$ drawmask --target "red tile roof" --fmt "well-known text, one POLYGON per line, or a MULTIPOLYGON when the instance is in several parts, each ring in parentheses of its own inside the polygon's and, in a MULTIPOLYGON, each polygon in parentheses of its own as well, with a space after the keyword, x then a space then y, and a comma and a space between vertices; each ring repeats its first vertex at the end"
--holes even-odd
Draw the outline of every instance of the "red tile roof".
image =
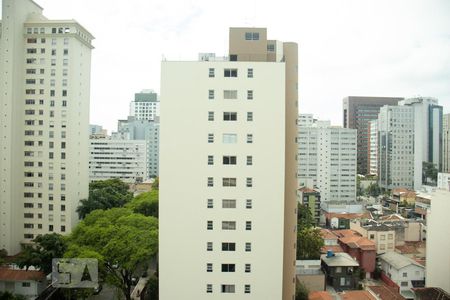
POLYGON ((321 248, 321 253, 327 253, 328 250, 330 250, 334 252, 335 253, 339 253, 344 252, 344 251, 340 245, 326 245, 321 248))
POLYGON ((323 239, 333 239, 337 240, 338 238, 334 233, 334 232, 328 229, 321 228, 320 231, 321 235, 323 239))
POLYGON ((359 248, 363 250, 376 250, 376 247, 374 242, 364 237, 358 236, 347 236, 340 238, 339 241, 347 245, 351 248, 359 248))
POLYGON ((338 237, 358 236, 362 236, 359 233, 354 230, 348 229, 342 229, 340 230, 333 230, 333 233, 338 237))
POLYGON ((32 280, 39 281, 37 280, 42 280, 45 278, 45 274, 43 272, 31 270, 26 271, 24 270, 11 269, 2 267, 1 269, 0 267, 0 281, 19 281, 32 280))
POLYGON ((386 286, 387 285, 382 285, 380 286, 368 286, 368 290, 369 289, 380 298, 383 300, 405 300, 405 298, 398 293, 396 289, 397 288, 386 286))
POLYGON ((311 300, 333 300, 333 299, 329 292, 325 291, 316 291, 309 293, 308 299, 311 300))
POLYGON ((367 291, 361 290, 363 291, 348 291, 341 293, 340 294, 342 300, 376 300, 376 298, 367 291))

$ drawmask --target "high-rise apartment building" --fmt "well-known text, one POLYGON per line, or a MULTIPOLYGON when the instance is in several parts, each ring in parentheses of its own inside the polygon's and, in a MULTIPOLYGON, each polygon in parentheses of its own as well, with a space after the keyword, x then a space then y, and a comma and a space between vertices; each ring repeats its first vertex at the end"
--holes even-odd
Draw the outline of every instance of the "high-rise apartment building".
POLYGON ((420 188, 421 183, 415 182, 414 145, 414 129, 415 125, 413 108, 408 106, 385 106, 381 108, 378 119, 378 171, 379 177, 378 179, 380 187, 390 189, 400 187, 412 189, 416 189, 420 188))
POLYGON ((335 126, 331 126, 329 121, 316 121, 312 123, 303 125, 299 121, 298 132, 298 182, 299 186, 305 186, 311 188, 317 188, 320 192, 322 203, 330 201, 335 201, 350 202, 356 200, 356 157, 357 153, 356 144, 356 130, 335 126))
POLYGON ((138 120, 154 120, 160 113, 160 104, 157 93, 152 90, 143 90, 139 93, 135 93, 135 97, 134 101, 131 101, 130 106, 130 116, 134 116, 138 120))
POLYGON ((443 150, 442 159, 443 161, 442 166, 443 164, 442 170, 443 172, 450 173, 450 114, 446 114, 444 115, 443 116, 443 150))
POLYGON ((405 99, 399 102, 399 105, 408 106, 413 108, 414 118, 414 150, 415 188, 419 189, 424 182, 424 177, 422 173, 424 163, 433 163, 438 171, 442 170, 443 132, 442 133, 443 123, 443 110, 442 106, 438 105, 438 100, 430 97, 417 97, 405 99))
POLYGON ((2 0, 2 10, 0 68, 2 81, 0 85, 0 105, 1 109, 0 128, 0 249, 4 248, 11 254, 18 253, 21 243, 28 243, 39 234, 53 232, 66 234, 79 222, 76 210, 79 200, 88 196, 88 140, 90 77, 91 43, 93 36, 79 24, 72 20, 49 20, 42 15, 42 8, 32 0, 2 0))
POLYGON ((266 28, 230 28, 229 60, 215 61, 211 55, 208 60, 187 62, 173 61, 162 61, 161 96, 160 210, 160 230, 159 283, 160 299, 293 299, 295 292, 296 204, 296 169, 297 67, 297 44, 267 40, 266 28), (174 289, 174 273, 184 279, 174 289))
POLYGON ((385 105, 397 105, 398 102, 404 98, 388 97, 372 97, 350 96, 343 99, 343 124, 344 128, 350 128, 357 129, 358 134, 357 143, 357 170, 358 174, 366 175, 370 173, 369 158, 370 154, 369 147, 369 121, 377 119, 381 107, 385 105))
POLYGON ((130 183, 142 182, 149 177, 147 171, 147 144, 145 140, 130 140, 103 138, 90 138, 89 177, 90 181, 111 179, 112 178, 118 178, 125 182, 130 183))
POLYGON ((369 168, 370 166, 369 174, 372 175, 378 175, 378 119, 376 119, 369 122, 369 168))

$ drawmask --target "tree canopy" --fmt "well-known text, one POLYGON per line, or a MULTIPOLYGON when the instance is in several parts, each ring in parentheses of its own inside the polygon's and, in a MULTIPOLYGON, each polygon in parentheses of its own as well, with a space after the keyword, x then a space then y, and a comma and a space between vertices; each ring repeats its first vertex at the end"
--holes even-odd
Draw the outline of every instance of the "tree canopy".
POLYGON ((307 205, 302 204, 298 204, 297 217, 298 230, 302 229, 306 227, 311 227, 315 225, 315 221, 310 210, 307 205))
POLYGON ((135 197, 135 198, 125 205, 125 207, 131 209, 133 212, 142 214, 148 216, 158 217, 158 207, 159 191, 156 189, 149 192, 142 193, 135 197))
POLYGON ((320 251, 324 244, 319 228, 314 228, 315 222, 310 210, 306 205, 300 204, 298 206, 297 246, 297 259, 320 259, 320 251))
POLYGON ((84 257, 97 258, 99 261, 99 274, 104 281, 117 287, 122 291, 126 299, 130 299, 130 294, 133 275, 141 269, 144 270, 151 258, 156 255, 158 246, 158 220, 155 218, 133 213, 130 209, 122 208, 114 208, 107 210, 96 210, 90 213, 73 231, 68 239, 69 245, 64 257, 84 257))
POLYGON ((104 209, 102 210, 110 209, 116 207, 122 207, 131 200, 133 196, 129 189, 128 185, 119 179, 107 179, 109 180, 98 181, 94 181, 89 184, 89 195, 88 199, 84 199, 80 200, 80 204, 77 209, 80 218, 83 219, 91 212, 97 209, 104 209))

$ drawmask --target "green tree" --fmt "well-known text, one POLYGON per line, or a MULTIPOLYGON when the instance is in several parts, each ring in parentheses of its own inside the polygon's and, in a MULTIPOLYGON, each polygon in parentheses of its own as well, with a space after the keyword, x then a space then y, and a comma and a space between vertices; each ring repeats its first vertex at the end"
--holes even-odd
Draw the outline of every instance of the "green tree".
POLYGON ((320 232, 320 228, 307 227, 298 230, 297 239, 297 259, 301 260, 316 259, 320 259, 321 249, 324 245, 324 242, 320 232))
POLYGON ((435 164, 431 162, 423 162, 422 181, 424 183, 430 183, 435 184, 437 181, 438 171, 435 164), (428 181, 431 180, 431 182, 428 181))
POLYGON ((1 266, 6 263, 6 258, 8 254, 6 250, 4 249, 0 249, 0 266, 1 266))
POLYGON ((67 248, 67 244, 64 236, 56 233, 51 234, 39 235, 33 240, 34 244, 28 245, 24 245, 20 254, 15 260, 15 262, 19 267, 29 269, 30 266, 33 266, 38 269, 47 274, 51 273, 52 269, 52 258, 62 258, 67 248))
POLYGON ((155 274, 156 275, 152 275, 149 279, 146 286, 146 295, 148 295, 149 299, 153 299, 155 300, 159 299, 159 288, 158 290, 159 283, 157 275, 155 274))
POLYGON ((0 291, 0 300, 27 300, 27 297, 23 296, 24 295, 13 294, 7 291, 0 291))
POLYGON ((315 221, 313 217, 310 209, 304 204, 298 204, 298 209, 297 218, 298 218, 297 222, 298 226, 298 230, 311 227, 315 225, 315 221))
POLYGON ((80 204, 77 209, 80 218, 83 219, 91 212, 98 209, 104 209, 102 210, 110 209, 116 207, 122 207, 132 199, 133 197, 131 192, 129 192, 129 188, 127 184, 123 182, 119 179, 107 179, 109 180, 98 181, 94 181, 89 184, 89 195, 88 199, 84 199, 80 200, 80 204))
POLYGON ((159 177, 156 177, 152 185, 152 189, 160 190, 159 189, 159 177))
POLYGON ((303 283, 297 281, 296 288, 295 300, 308 300, 309 291, 303 283))
POLYGON ((367 187, 366 191, 368 195, 373 197, 377 197, 382 193, 381 189, 377 183, 372 183, 367 187))
POLYGON ((139 195, 134 198, 130 202, 125 205, 125 207, 131 209, 133 212, 142 214, 148 216, 158 217, 158 208, 159 190, 152 190, 152 191, 139 194, 139 195))
POLYGON ((130 296, 133 275, 137 274, 146 269, 151 258, 155 256, 157 252, 158 236, 158 220, 153 217, 147 217, 141 214, 135 214, 130 209, 122 208, 114 208, 107 210, 96 210, 90 213, 73 231, 69 237, 69 245, 64 257, 90 257, 99 259, 99 274, 104 281, 119 288, 127 300, 130 296))

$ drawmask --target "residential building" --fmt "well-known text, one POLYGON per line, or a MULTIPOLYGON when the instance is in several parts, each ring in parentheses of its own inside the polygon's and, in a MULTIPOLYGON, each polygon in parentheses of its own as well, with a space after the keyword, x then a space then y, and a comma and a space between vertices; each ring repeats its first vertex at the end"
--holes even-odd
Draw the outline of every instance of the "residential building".
POLYGON ((147 149, 147 172, 149 177, 157 177, 159 174, 159 142, 160 128, 159 117, 156 117, 154 121, 146 120, 138 120, 134 117, 130 116, 125 120, 119 120, 117 133, 113 133, 113 137, 120 139, 137 140, 145 140, 147 149))
POLYGON ((26 299, 36 299, 47 286, 46 277, 44 273, 40 271, 32 270, 24 270, 11 267, 0 267, 0 292, 9 292, 13 294, 21 295, 26 297, 26 299))
POLYGON ((381 262, 382 278, 388 285, 399 287, 400 294, 406 298, 412 298, 412 293, 411 289, 417 287, 423 287, 425 280, 425 267, 414 260, 403 255, 393 252, 389 252, 379 256, 380 264, 381 262))
POLYGON ((333 229, 350 229, 350 226, 351 220, 367 219, 371 219, 372 218, 370 214, 371 213, 325 213, 326 222, 326 226, 333 229))
POLYGON ((416 195, 416 199, 414 209, 414 213, 419 217, 424 220, 427 218, 427 214, 431 206, 432 195, 429 193, 419 193, 416 195))
POLYGON ((292 299, 295 293, 295 256, 297 205, 296 161, 297 77, 297 44, 267 40, 266 28, 230 28, 230 60, 176 61, 162 61, 161 84, 161 118, 160 171, 159 244, 159 283, 160 299, 245 299, 292 299), (174 273, 184 278, 177 288, 173 288, 174 273), (184 245, 182 251, 175 245, 184 245))
POLYGON ((350 223, 350 228, 356 231, 376 244, 377 255, 382 254, 388 252, 395 251, 395 247, 396 233, 394 229, 386 225, 377 222, 372 220, 355 220, 350 223))
POLYGON ((378 175, 378 119, 373 120, 369 121, 369 147, 368 145, 369 151, 369 174, 372 175, 378 175))
POLYGON ((426 240, 427 249, 426 253, 427 263, 426 286, 429 287, 438 287, 450 294, 450 257, 449 253, 450 245, 450 240, 448 237, 448 230, 450 227, 450 219, 447 214, 450 210, 450 192, 443 190, 436 190, 432 195, 431 207, 428 212, 427 229, 427 242, 426 240))
POLYGON ((90 139, 89 156, 89 181, 117 178, 127 183, 139 183, 149 178, 147 171, 147 145, 145 140, 125 140, 104 138, 106 139, 90 139))
POLYGON ((311 216, 315 219, 315 223, 317 226, 320 222, 320 194, 321 193, 316 190, 305 187, 303 187, 298 190, 299 203, 305 205, 310 210, 311 214, 311 216))
POLYGON ((130 116, 134 116, 136 120, 153 120, 160 115, 160 103, 157 94, 152 90, 143 90, 139 93, 135 93, 135 100, 130 102, 130 116))
POLYGON ((350 96, 343 99, 343 127, 348 128, 357 129, 357 170, 358 174, 365 175, 370 173, 369 156, 369 143, 370 139, 369 130, 369 121, 377 119, 381 107, 387 105, 397 105, 398 102, 404 98, 392 97, 374 97, 354 96, 350 96))
POLYGON ((414 181, 416 172, 414 157, 414 112, 412 108, 408 106, 385 106, 380 109, 378 120, 378 132, 379 130, 378 141, 379 145, 378 150, 378 179, 380 187, 387 189, 392 189, 397 187, 412 188, 416 189, 421 186, 421 182, 414 181))
POLYGON ((322 254, 326 254, 328 251, 332 251, 333 253, 344 252, 344 251, 338 242, 338 238, 336 234, 331 230, 322 228, 320 228, 320 232, 324 242, 324 246, 320 249, 322 254))
POLYGON ((355 201, 349 202, 333 201, 330 201, 326 202, 321 202, 321 207, 325 212, 330 213, 363 213, 364 210, 362 205, 361 202, 355 201))
POLYGON ((450 173, 438 173, 438 182, 437 186, 439 190, 440 189, 450 191, 450 173))
POLYGON ((443 115, 443 137, 442 146, 443 150, 442 159, 442 172, 449 173, 450 173, 450 114, 447 114, 443 115))
POLYGON ((356 130, 352 129, 347 129, 335 126, 331 126, 329 121, 313 121, 313 123, 306 124, 301 122, 298 127, 298 178, 299 186, 308 186, 312 180, 313 187, 319 191, 321 196, 321 202, 335 201, 346 202, 356 201, 356 130))
POLYGON ((322 268, 325 273, 326 279, 326 283, 331 286, 335 289, 348 290, 357 289, 359 281, 359 266, 358 262, 345 252, 341 253, 334 253, 330 251, 326 254, 321 255, 322 264, 322 268))
POLYGON ((0 86, 0 103, 2 114, 0 121, 0 189, 0 213, 2 220, 0 224, 0 249, 6 249, 11 256, 18 253, 23 243, 30 243, 37 235, 52 232, 64 234, 69 233, 78 222, 77 207, 80 199, 88 197, 88 148, 90 81, 90 62, 93 36, 75 20, 49 20, 42 14, 43 8, 30 0, 2 0, 2 19, 0 47, 0 66, 2 82, 0 86))
POLYGON ((296 260, 296 274, 297 280, 301 283, 310 291, 318 291, 326 289, 325 279, 325 275, 321 268, 321 260, 296 260))
POLYGON ((399 102, 399 105, 413 108, 414 127, 413 131, 414 135, 414 152, 415 190, 419 190, 423 181, 427 179, 425 177, 422 173, 424 163, 432 163, 438 171, 442 171, 443 131, 443 110, 442 106, 438 105, 438 100, 430 97, 417 97, 405 99, 399 102))

